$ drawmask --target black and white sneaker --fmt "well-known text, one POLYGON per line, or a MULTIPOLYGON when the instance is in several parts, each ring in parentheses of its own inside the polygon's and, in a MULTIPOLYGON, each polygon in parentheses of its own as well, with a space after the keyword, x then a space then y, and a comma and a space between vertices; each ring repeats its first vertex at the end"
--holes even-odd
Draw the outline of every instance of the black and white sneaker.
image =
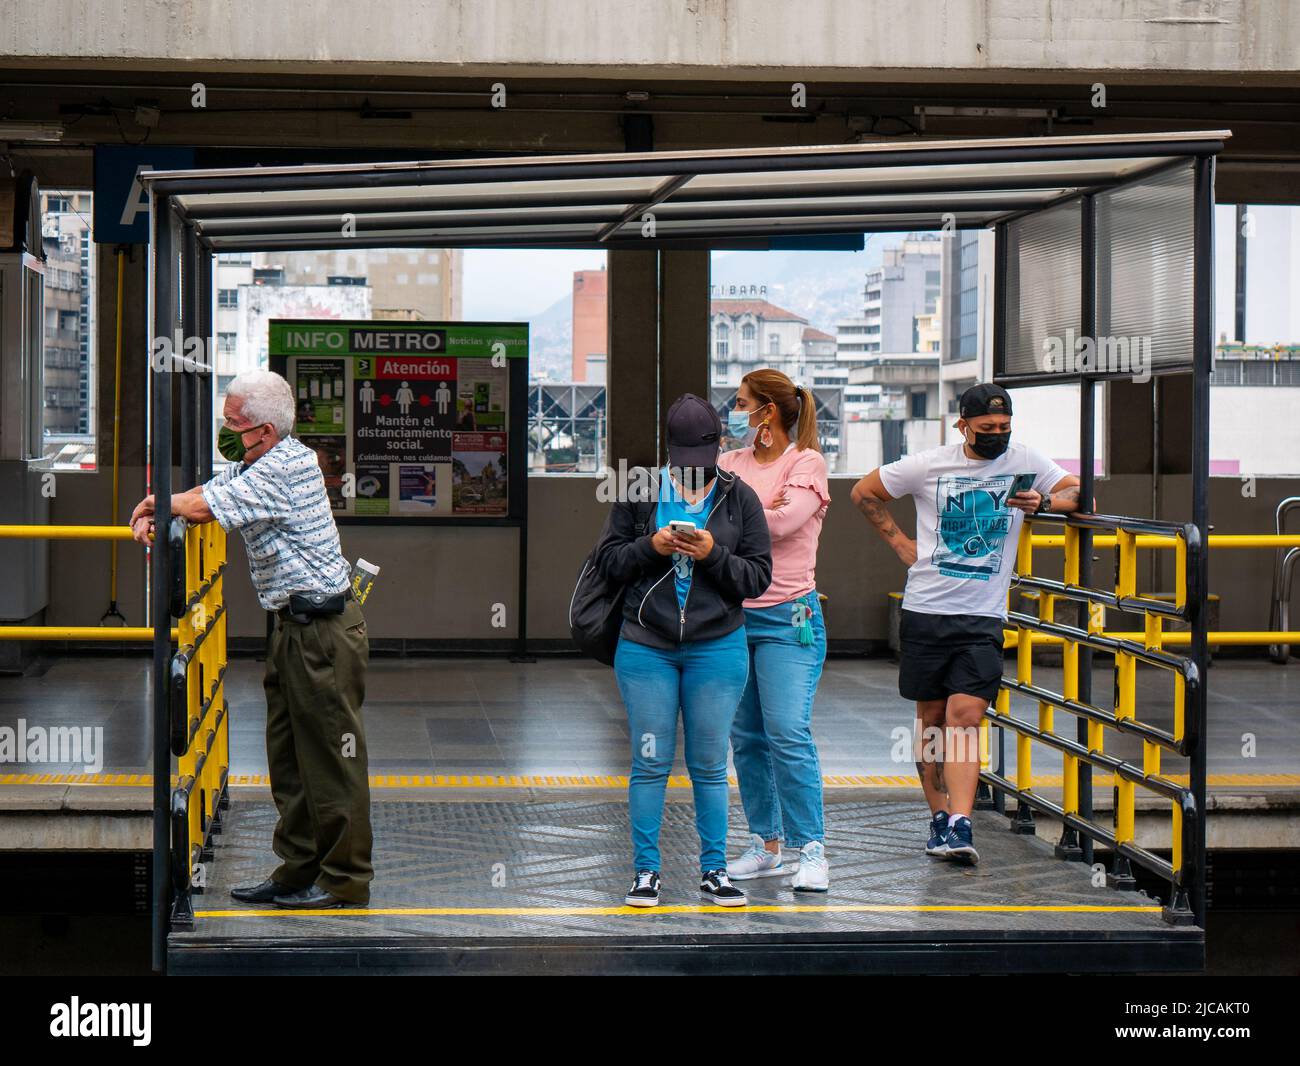
POLYGON ((639 907, 653 907, 659 903, 660 885, 660 877, 657 871, 649 870, 642 870, 637 872, 632 887, 625 897, 625 905, 639 907))
POLYGON ((700 887, 701 895, 711 900, 717 905, 738 907, 746 905, 747 899, 745 893, 732 885, 724 868, 703 872, 700 887))

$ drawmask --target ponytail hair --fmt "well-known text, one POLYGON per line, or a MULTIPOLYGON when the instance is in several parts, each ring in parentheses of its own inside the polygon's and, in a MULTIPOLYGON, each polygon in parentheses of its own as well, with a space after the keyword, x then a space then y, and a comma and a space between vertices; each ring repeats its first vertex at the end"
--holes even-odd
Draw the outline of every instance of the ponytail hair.
POLYGON ((776 406, 783 428, 795 443, 797 449, 820 451, 813 394, 806 386, 795 385, 787 375, 773 368, 765 368, 748 373, 742 378, 762 404, 772 404, 776 406))

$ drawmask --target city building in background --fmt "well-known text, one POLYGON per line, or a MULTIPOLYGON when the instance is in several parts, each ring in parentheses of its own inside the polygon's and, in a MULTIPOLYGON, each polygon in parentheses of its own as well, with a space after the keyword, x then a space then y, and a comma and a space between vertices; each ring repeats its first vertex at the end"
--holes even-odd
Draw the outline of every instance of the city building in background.
POLYGON ((581 270, 573 272, 572 311, 572 381, 578 383, 605 384, 608 341, 607 302, 607 271, 602 270, 581 270))
POLYGON ((95 247, 91 231, 92 195, 89 191, 59 192, 42 194, 42 235, 46 264, 44 290, 43 426, 45 437, 45 455, 53 460, 55 469, 94 469, 96 461, 94 440, 95 418, 94 342, 96 318, 94 297, 96 264, 95 247))
POLYGON ((403 320, 457 321, 463 318, 461 292, 462 251, 439 249, 362 250, 224 254, 217 257, 215 283, 216 294, 215 329, 220 385, 241 371, 266 367, 266 319, 276 317, 329 318, 379 318, 403 320))
POLYGON ((459 249, 402 249, 314 251, 290 253, 254 253, 254 266, 281 266, 284 272, 283 284, 309 286, 358 284, 368 284, 374 292, 375 317, 436 321, 457 321, 463 318, 461 288, 463 251, 459 249))
POLYGON ((711 383, 714 388, 736 388, 747 373, 763 367, 776 367, 786 371, 796 381, 804 375, 799 368, 815 368, 820 358, 834 364, 834 351, 826 355, 825 335, 815 330, 808 334, 809 324, 806 318, 762 299, 715 299, 710 302, 711 383))
POLYGON ((1287 205, 1220 205, 1215 208, 1215 353, 1211 381, 1210 424, 1210 474, 1251 477, 1300 475, 1300 450, 1295 413, 1300 390, 1300 302, 1294 296, 1300 288, 1300 208, 1287 205))
POLYGON ((861 316, 835 323, 841 357, 852 359, 856 355, 919 351, 918 318, 932 313, 937 309, 941 280, 941 241, 933 235, 912 234, 884 246, 881 266, 867 274, 863 291, 863 311, 861 316))
MULTIPOLYGON (((853 318, 826 314, 826 304, 804 299, 785 307, 761 296, 777 287, 714 285, 709 308, 710 397, 722 414, 732 405, 741 377, 758 367, 773 366, 814 390, 823 448, 832 472, 851 475, 956 437, 957 399, 971 384, 992 379, 992 281, 995 236, 989 231, 958 231, 940 235, 876 234, 881 266, 867 270, 856 288, 863 310, 853 318)), ((1216 210, 1216 345, 1211 408, 1212 473, 1227 476, 1279 476, 1300 474, 1300 454, 1252 431, 1261 421, 1289 425, 1300 380, 1300 306, 1288 296, 1300 283, 1300 210, 1287 206, 1221 205, 1216 210)), ((219 256, 215 268, 214 340, 219 389, 240 371, 266 366, 266 322, 272 318, 455 320, 462 318, 464 251, 424 250, 243 254, 219 256)), ((608 357, 607 270, 568 270, 569 293, 546 308, 506 316, 529 321, 536 352, 530 371, 530 470, 595 474, 607 460, 606 370, 608 357)), ((43 240, 47 260, 44 335, 44 450, 60 470, 94 469, 96 463, 94 358, 96 249, 90 228, 91 193, 80 191, 43 194, 43 240)), ((1015 433, 1069 470, 1078 471, 1078 387, 1066 385, 1022 388, 1015 391, 1015 433)), ((790 272, 789 258, 785 263, 780 280, 787 296, 816 290, 822 279, 790 272)), ((537 278, 549 275, 548 251, 538 250, 537 278)), ((1098 442, 1104 441, 1105 401, 1097 403, 1098 442)))
POLYGON ((958 436, 950 423, 956 419, 960 395, 973 384, 992 379, 992 311, 994 236, 991 231, 962 230, 944 234, 941 253, 940 372, 940 401, 943 413, 949 415, 946 440, 955 440, 958 436))
MULTIPOLYGON (((260 265, 261 253, 218 255, 215 270, 216 307, 214 313, 214 341, 218 392, 223 391, 233 377, 250 369, 267 369, 268 321, 273 318, 366 319, 374 318, 375 293, 364 275, 334 275, 334 283, 290 283, 287 278, 309 276, 283 265, 270 266, 260 265)), ((281 260, 287 263, 298 257, 281 255, 281 260)))

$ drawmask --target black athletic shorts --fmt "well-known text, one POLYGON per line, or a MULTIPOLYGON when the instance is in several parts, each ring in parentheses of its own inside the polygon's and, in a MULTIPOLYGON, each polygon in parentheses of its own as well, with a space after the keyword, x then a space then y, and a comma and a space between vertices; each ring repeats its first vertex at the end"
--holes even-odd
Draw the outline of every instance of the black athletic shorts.
POLYGON ((1003 669, 1003 619, 971 615, 939 615, 903 610, 900 628, 901 658, 899 680, 899 693, 908 700, 925 701, 945 699, 952 694, 974 695, 992 701, 998 692, 1003 669))

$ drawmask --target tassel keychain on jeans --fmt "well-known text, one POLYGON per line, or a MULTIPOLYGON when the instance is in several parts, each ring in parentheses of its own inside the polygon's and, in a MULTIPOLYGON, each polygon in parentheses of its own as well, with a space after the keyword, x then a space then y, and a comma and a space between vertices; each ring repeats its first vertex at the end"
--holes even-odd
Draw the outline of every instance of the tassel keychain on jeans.
POLYGON ((798 631, 800 645, 811 646, 814 641, 813 630, 811 624, 812 608, 803 598, 792 601, 792 614, 791 623, 798 631))

